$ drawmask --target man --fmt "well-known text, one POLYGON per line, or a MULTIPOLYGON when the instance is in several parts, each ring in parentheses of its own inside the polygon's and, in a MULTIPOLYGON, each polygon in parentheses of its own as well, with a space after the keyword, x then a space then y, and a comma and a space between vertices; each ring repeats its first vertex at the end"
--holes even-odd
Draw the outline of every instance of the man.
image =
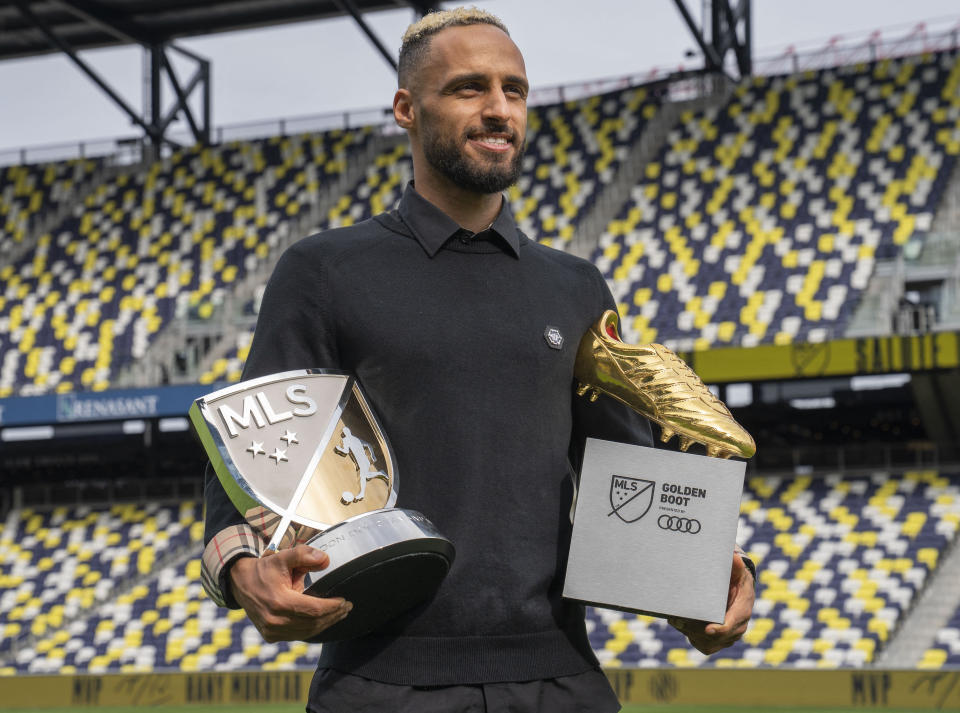
MULTIPOLYGON (((430 14, 407 30, 401 51, 394 117, 410 138, 415 176, 396 210, 357 225, 304 239, 283 255, 268 285, 244 379, 295 368, 337 368, 355 372, 393 444, 402 481, 400 505, 423 512, 455 543, 458 557, 434 599, 361 639, 325 645, 310 693, 307 711, 616 711, 619 706, 587 642, 582 607, 561 599, 572 493, 569 459, 579 463, 586 435, 650 446, 650 425, 630 409, 606 397, 594 402, 574 395, 573 368, 579 339, 614 302, 601 275, 590 263, 542 246, 520 233, 500 192, 517 180, 524 148, 528 86, 523 59, 500 20, 483 11, 461 9, 430 14)), ((234 510, 214 476, 208 475, 204 574, 208 592, 219 603, 242 607, 268 641, 307 639, 350 614, 351 602, 300 595, 304 572, 325 568, 328 556, 301 545, 258 559, 264 542, 234 510)), ((699 650, 710 652, 732 643, 744 632, 753 602, 753 582, 741 559, 735 556, 730 605, 724 626, 676 622, 699 650)))

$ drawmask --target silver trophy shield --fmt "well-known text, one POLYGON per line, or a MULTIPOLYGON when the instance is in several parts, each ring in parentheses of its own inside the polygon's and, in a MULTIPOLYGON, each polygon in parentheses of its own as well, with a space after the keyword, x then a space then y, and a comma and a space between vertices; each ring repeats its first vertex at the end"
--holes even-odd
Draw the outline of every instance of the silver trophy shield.
POLYGON ((393 508, 398 496, 395 460, 387 438, 354 376, 338 370, 309 369, 284 372, 245 381, 198 398, 190 408, 190 420, 231 502, 266 542, 266 553, 302 542, 326 552, 331 559, 327 569, 306 574, 303 592, 320 597, 343 597, 355 605, 350 615, 311 641, 333 641, 357 637, 369 632, 431 596, 448 572, 454 557, 454 547, 425 516, 416 511, 393 508))

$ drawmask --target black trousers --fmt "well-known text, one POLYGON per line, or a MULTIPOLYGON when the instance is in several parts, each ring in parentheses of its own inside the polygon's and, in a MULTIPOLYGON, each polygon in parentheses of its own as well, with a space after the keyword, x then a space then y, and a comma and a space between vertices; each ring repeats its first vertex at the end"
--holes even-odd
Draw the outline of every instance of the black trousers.
POLYGON ((327 669, 318 669, 313 678, 306 708, 307 713, 615 713, 620 710, 620 705, 603 672, 595 671, 548 680, 430 687, 421 687, 383 683, 327 669))

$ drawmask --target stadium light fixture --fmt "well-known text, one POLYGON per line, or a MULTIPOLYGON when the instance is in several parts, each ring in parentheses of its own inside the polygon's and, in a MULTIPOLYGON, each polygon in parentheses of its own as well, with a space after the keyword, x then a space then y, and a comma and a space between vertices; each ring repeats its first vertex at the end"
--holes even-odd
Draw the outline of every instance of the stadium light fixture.
POLYGON ((798 398, 789 400, 789 405, 793 408, 802 410, 823 409, 830 409, 836 407, 836 400, 832 397, 815 397, 813 398, 798 398))
POLYGON ((146 429, 146 422, 141 419, 137 419, 133 420, 127 420, 122 423, 122 431, 124 435, 135 435, 144 433, 146 429))
POLYGON ((855 376, 850 378, 850 388, 854 391, 874 390, 900 387, 910 383, 912 376, 907 373, 897 373, 893 374, 873 375, 855 376))
POLYGON ((726 388, 726 397, 725 401, 728 407, 733 408, 745 407, 753 404, 753 392, 752 385, 748 383, 729 383, 726 388))
POLYGON ((187 419, 182 417, 178 418, 163 418, 158 421, 158 429, 160 433, 177 432, 184 432, 189 430, 189 423, 187 419))
POLYGON ((41 440, 48 440, 54 438, 54 427, 49 425, 44 426, 9 427, 0 430, 0 440, 7 442, 11 442, 41 440))

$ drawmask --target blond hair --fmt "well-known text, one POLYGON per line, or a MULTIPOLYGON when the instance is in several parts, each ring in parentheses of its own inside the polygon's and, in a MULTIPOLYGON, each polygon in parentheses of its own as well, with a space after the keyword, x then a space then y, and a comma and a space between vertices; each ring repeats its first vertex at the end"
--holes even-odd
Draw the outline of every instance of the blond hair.
POLYGON ((398 83, 400 87, 406 87, 426 56, 432 36, 449 27, 485 24, 495 26, 509 36, 509 32, 502 20, 493 14, 475 7, 458 7, 453 9, 430 12, 408 27, 403 35, 398 64, 398 83))

